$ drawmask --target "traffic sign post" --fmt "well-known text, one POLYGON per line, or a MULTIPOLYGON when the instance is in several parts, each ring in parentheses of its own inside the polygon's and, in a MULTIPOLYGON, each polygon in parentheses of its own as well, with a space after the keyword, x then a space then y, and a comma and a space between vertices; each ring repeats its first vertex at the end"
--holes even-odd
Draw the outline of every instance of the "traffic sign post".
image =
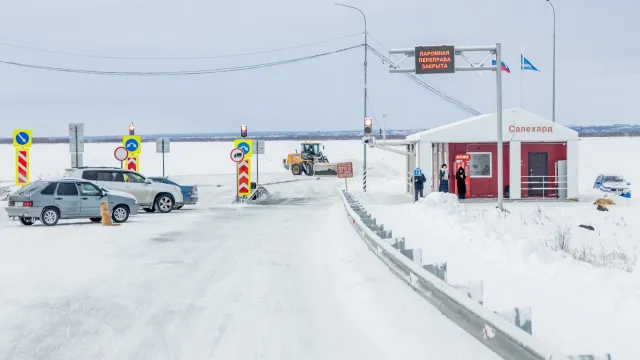
POLYGON ((69 150, 71 154, 71 160, 72 168, 83 167, 82 160, 83 156, 85 139, 84 138, 84 124, 80 123, 69 123, 69 150))
POLYGON ((71 166, 72 168, 76 168, 83 167, 83 153, 72 153, 70 154, 71 162, 71 166))
POLYGON ((16 148, 16 173, 15 180, 16 186, 24 186, 30 183, 30 149, 26 148, 16 148))
POLYGON ((32 146, 32 131, 25 129, 17 129, 13 131, 13 145, 16 150, 16 165, 15 184, 18 186, 24 186, 30 184, 30 149, 32 146))
POLYGON ((237 163, 241 162, 244 158, 244 153, 241 149, 237 148, 235 148, 231 150, 230 155, 231 160, 237 163))
POLYGON ((133 171, 138 172, 140 171, 139 156, 137 155, 129 155, 125 162, 126 166, 125 169, 133 171))
POLYGON ((13 142, 14 148, 32 148, 32 131, 24 129, 17 129, 13 131, 13 142))
POLYGON ((114 156, 121 164, 121 168, 123 168, 123 162, 129 157, 129 153, 126 149, 125 147, 121 146, 117 147, 114 151, 114 156))
POLYGON ((250 139, 236 139, 234 142, 234 148, 239 148, 243 150, 245 159, 246 158, 251 158, 253 154, 253 141, 250 139))
POLYGON ((260 183, 259 182, 259 154, 264 154, 265 149, 265 145, 264 140, 256 140, 255 146, 256 146, 255 150, 256 156, 256 184, 260 183))
POLYGON ((170 139, 168 138, 160 138, 156 140, 156 153, 162 153, 162 175, 164 178, 165 174, 165 153, 170 153, 170 139))
POLYGON ((142 141, 140 136, 132 135, 128 135, 130 136, 123 136, 122 141, 123 146, 126 148, 129 153, 133 155, 137 155, 141 153, 141 145, 142 141))
POLYGON ((250 169, 251 159, 245 157, 242 161, 238 163, 237 180, 237 193, 238 199, 241 197, 246 197, 251 195, 251 173, 250 169))
POLYGON ((345 184, 345 191, 348 191, 348 186, 347 179, 353 177, 353 169, 352 162, 346 162, 342 163, 338 163, 337 166, 337 170, 338 178, 344 178, 345 184))

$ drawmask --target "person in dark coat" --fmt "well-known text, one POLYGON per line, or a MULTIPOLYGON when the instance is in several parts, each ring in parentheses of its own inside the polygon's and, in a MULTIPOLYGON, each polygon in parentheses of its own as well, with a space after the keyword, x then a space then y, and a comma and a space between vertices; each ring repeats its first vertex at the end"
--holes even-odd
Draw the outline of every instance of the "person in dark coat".
POLYGON ((419 172, 419 176, 414 174, 414 201, 418 201, 418 196, 423 197, 424 197, 424 191, 423 193, 424 185, 425 181, 426 183, 426 178, 425 176, 419 168, 417 168, 414 172, 419 172))
POLYGON ((456 177, 458 194, 458 198, 461 199, 465 199, 466 195, 466 182, 465 184, 466 175, 464 170, 463 167, 459 167, 457 174, 456 172, 456 177))
POLYGON ((439 191, 441 192, 448 193, 449 188, 449 184, 448 182, 449 176, 447 166, 446 164, 443 164, 440 170, 439 175, 439 191))

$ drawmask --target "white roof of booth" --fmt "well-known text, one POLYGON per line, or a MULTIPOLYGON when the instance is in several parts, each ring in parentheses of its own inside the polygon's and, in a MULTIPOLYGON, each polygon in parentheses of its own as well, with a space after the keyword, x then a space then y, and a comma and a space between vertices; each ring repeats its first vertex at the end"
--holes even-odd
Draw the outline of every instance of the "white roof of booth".
MULTIPOLYGON (((580 139, 577 132, 569 128, 533 114, 521 109, 509 109, 503 111, 502 121, 503 125, 503 141, 554 142, 576 140, 580 139)), ((407 136, 406 140, 425 142, 446 143, 497 142, 497 117, 494 113, 477 116, 407 136)))

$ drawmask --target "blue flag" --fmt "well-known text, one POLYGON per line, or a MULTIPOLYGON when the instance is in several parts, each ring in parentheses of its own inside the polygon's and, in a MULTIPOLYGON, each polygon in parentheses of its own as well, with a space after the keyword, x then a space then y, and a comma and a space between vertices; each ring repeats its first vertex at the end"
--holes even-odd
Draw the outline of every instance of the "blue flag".
POLYGON ((532 64, 528 59, 521 54, 521 68, 522 70, 541 71, 538 69, 534 66, 532 64))

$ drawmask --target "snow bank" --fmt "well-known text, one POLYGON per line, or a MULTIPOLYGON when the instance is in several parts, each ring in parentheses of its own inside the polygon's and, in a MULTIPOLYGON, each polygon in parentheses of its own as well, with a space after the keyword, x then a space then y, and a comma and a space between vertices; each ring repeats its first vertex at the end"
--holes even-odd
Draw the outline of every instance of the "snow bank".
POLYGON ((446 210, 456 210, 461 208, 461 204, 460 204, 456 195, 449 193, 443 193, 435 192, 429 194, 424 198, 420 199, 417 203, 418 206, 425 206, 431 208, 446 210))
MULTIPOLYGON (((629 199, 609 195, 617 205, 608 206, 608 212, 597 211, 593 202, 604 195, 591 189, 598 173, 610 172, 623 174, 632 184, 640 180, 640 169, 628 166, 627 154, 640 152, 640 138, 589 138, 580 140, 580 203, 520 202, 505 202, 506 213, 500 213, 495 207, 495 202, 459 204, 453 194, 430 194, 414 205, 408 195, 405 202, 384 202, 383 198, 391 199, 397 189, 380 190, 378 197, 364 196, 363 202, 376 218, 396 235, 405 237, 408 247, 423 248, 423 258, 426 263, 447 261, 449 281, 456 283, 483 281, 485 304, 493 310, 507 310, 516 306, 532 306, 534 335, 550 345, 569 353, 611 353, 614 359, 636 359, 638 354, 635 344, 636 333, 640 333, 640 267, 637 263, 640 234, 640 222, 635 220, 640 212, 640 203, 633 197, 629 199), (594 226, 593 232, 579 225, 594 226)), ((389 184, 398 179, 386 179, 389 184)))

